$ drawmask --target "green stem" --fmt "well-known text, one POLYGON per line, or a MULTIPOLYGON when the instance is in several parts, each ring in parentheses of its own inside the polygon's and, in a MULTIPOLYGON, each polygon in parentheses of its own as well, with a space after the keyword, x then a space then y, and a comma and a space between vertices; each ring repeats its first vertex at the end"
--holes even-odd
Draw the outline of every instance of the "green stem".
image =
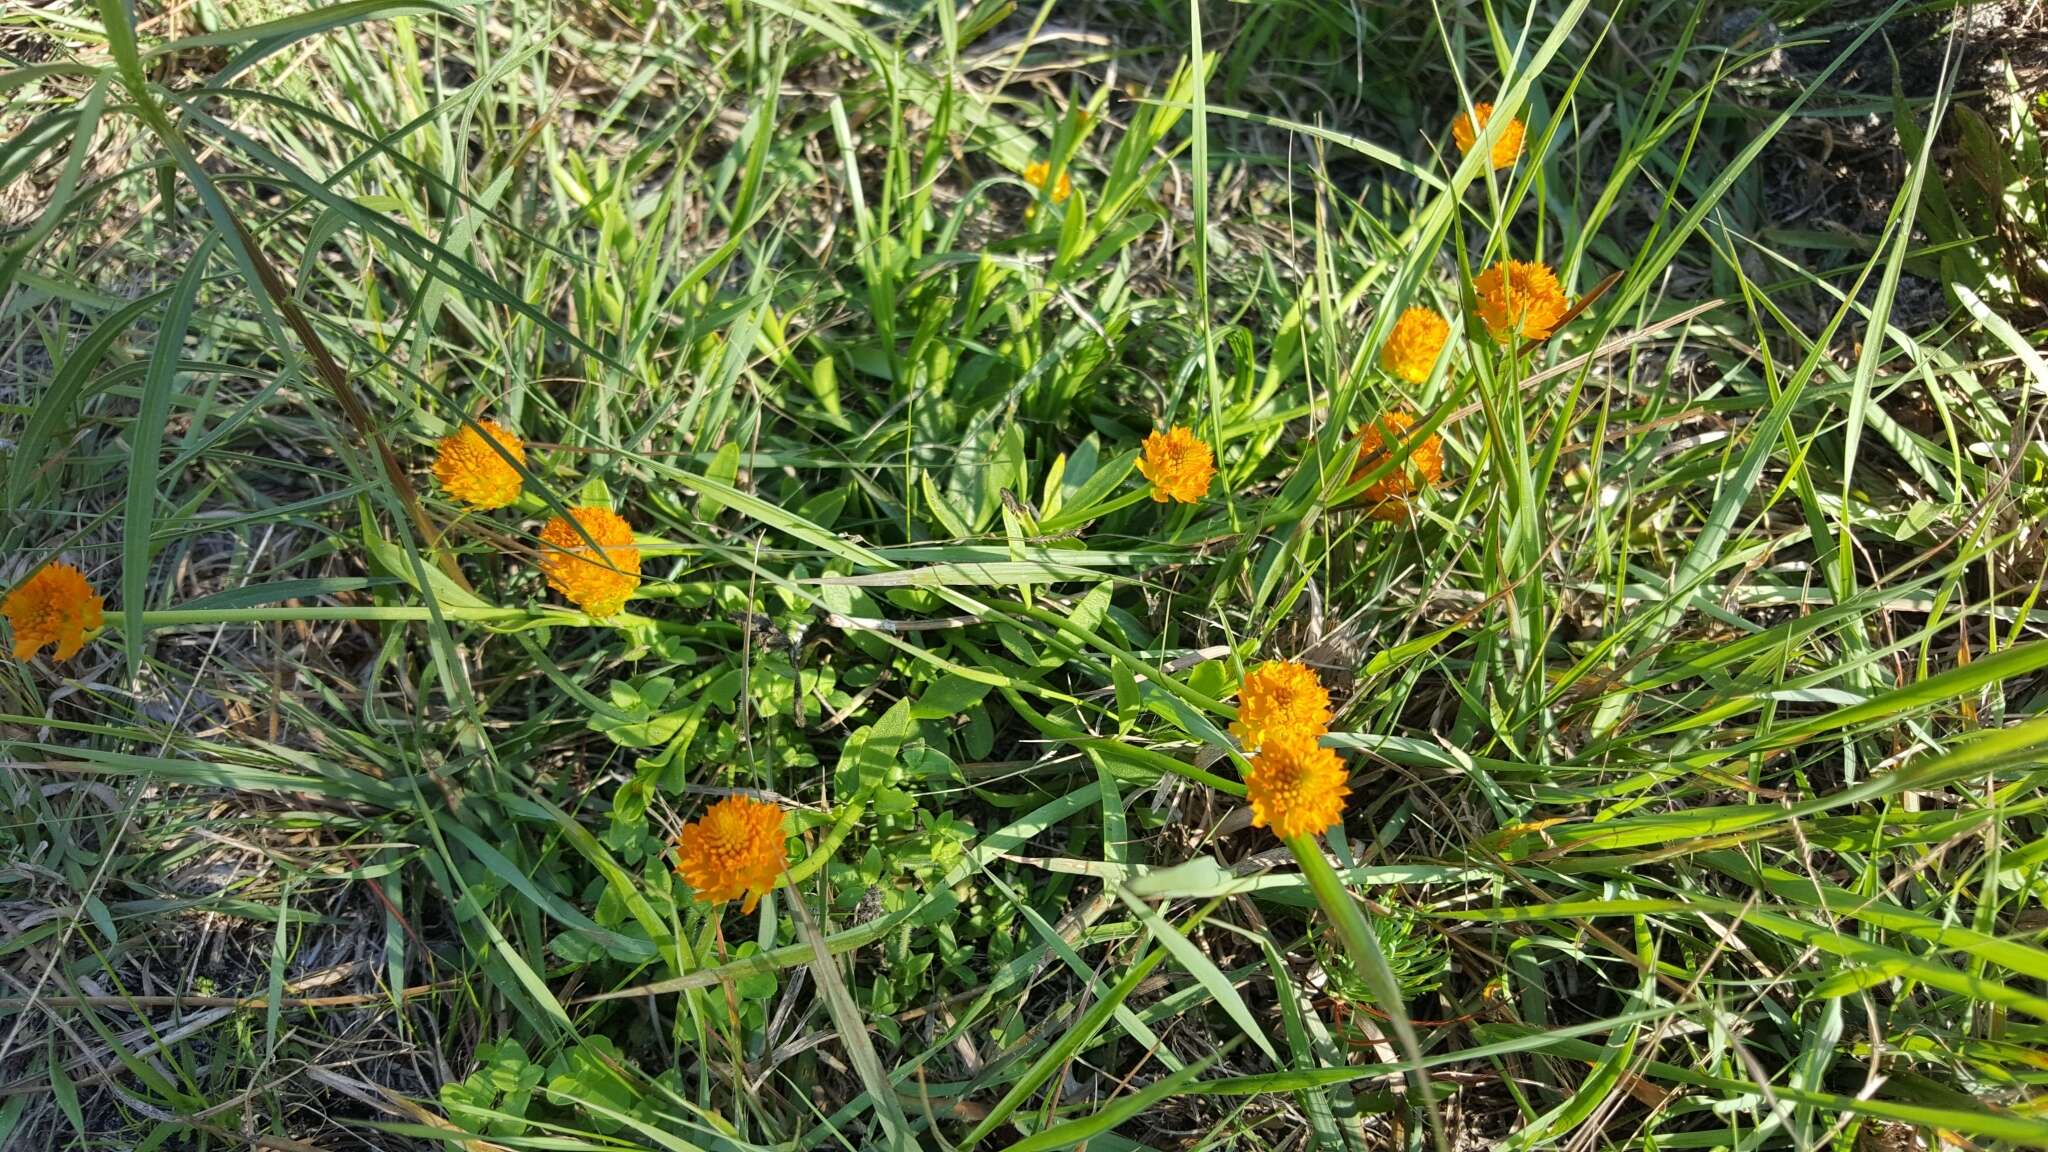
POLYGON ((786 881, 792 886, 800 883, 814 874, 826 864, 858 823, 866 808, 866 799, 859 799, 847 804, 825 836, 805 859, 787 870, 786 881))
POLYGON ((1392 1027, 1414 1089, 1428 1111, 1439 1152, 1449 1149, 1429 1078, 1423 1074, 1419 1041, 1407 1016, 1397 981, 1364 913, 1324 855, 1315 835, 1302 835, 1285 839, 1318 903, 1335 924, 1354 971, 1361 975, 1392 1027))
MULTIPOLYGON (((436 613, 424 605, 404 606, 272 606, 244 608, 154 610, 141 613, 144 628, 281 621, 382 621, 405 622, 430 620, 436 613)), ((545 622, 579 626, 602 622, 585 614, 562 611, 536 611, 524 608, 441 605, 437 615, 449 620, 545 622)), ((118 631, 118 624, 109 623, 109 630, 118 631)))
MULTIPOLYGON (((246 608, 153 610, 142 613, 142 626, 147 632, 162 628, 295 621, 424 622, 438 615, 441 619, 503 625, 548 625, 568 627, 649 627, 664 634, 689 635, 700 631, 702 626, 625 614, 602 618, 564 609, 534 609, 506 607, 441 605, 437 613, 422 605, 390 605, 386 606, 274 606, 246 608)), ((120 621, 111 619, 92 638, 121 631, 120 621)))
POLYGON ((1221 776, 1163 753, 1111 739, 1077 734, 1069 739, 1073 743, 1107 758, 1123 760, 1127 763, 1177 775, 1229 795, 1243 798, 1247 791, 1244 784, 1221 776))
POLYGON ((1062 512, 1039 522, 1039 532, 1050 534, 1065 531, 1085 524, 1142 501, 1151 495, 1150 485, 1144 485, 1105 501, 1084 508, 1062 512))

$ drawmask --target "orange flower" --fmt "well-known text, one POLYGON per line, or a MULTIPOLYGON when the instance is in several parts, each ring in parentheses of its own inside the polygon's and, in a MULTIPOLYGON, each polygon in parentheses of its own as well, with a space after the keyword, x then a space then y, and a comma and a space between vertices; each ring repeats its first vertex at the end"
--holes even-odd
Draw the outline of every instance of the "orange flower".
POLYGON ((1480 274, 1474 282, 1479 314, 1489 331, 1499 343, 1506 345, 1517 335, 1528 340, 1541 340, 1549 337, 1568 309, 1565 297, 1555 273, 1545 264, 1504 259, 1480 274))
POLYGON ((734 795, 711 806, 700 819, 684 826, 677 840, 677 873, 694 890, 697 901, 716 904, 744 896, 743 913, 752 913, 761 897, 777 885, 786 864, 783 812, 778 805, 734 795))
POLYGON ((1246 749, 1256 749, 1273 740, 1303 735, 1311 741, 1326 732, 1331 719, 1330 696, 1312 669, 1293 661, 1268 661, 1246 674, 1239 696, 1239 716, 1230 728, 1246 749))
POLYGON ((1177 425, 1162 433, 1154 431, 1144 440, 1144 455, 1137 465, 1138 471, 1153 484, 1152 500, 1162 503, 1172 500, 1184 503, 1196 503, 1205 495, 1215 474, 1214 457, 1210 448, 1187 427, 1177 425))
MULTIPOLYGON (((1035 188, 1044 189, 1050 174, 1050 165, 1044 161, 1035 161, 1028 165, 1024 173, 1024 180, 1035 188)), ((1050 194, 1051 201, 1055 204, 1064 203, 1072 194, 1072 184, 1067 172, 1063 168, 1050 194)))
POLYGON ((1345 797, 1349 794, 1347 770, 1338 756, 1308 736, 1291 734, 1266 743, 1253 758, 1246 782, 1248 799, 1253 809, 1253 826, 1270 828, 1283 840, 1318 834, 1341 821, 1345 797))
POLYGON ((30 661, 47 645, 55 646, 55 660, 67 660, 83 646, 86 632, 103 627, 103 598, 94 594, 90 584, 78 570, 65 562, 53 562, 35 571, 0 602, 0 614, 4 614, 14 632, 13 653, 17 660, 30 661))
MULTIPOLYGON (((1415 445, 1401 465, 1369 484, 1360 495, 1361 501, 1372 505, 1369 514, 1375 519, 1399 522, 1408 518, 1408 498, 1422 488, 1433 486, 1440 481, 1445 463, 1441 437, 1433 433, 1415 445)), ((1411 439, 1406 435, 1416 422, 1412 416, 1400 411, 1387 411, 1368 422, 1360 434, 1356 462, 1349 481, 1356 484, 1385 464, 1391 454, 1387 448, 1388 438, 1397 442, 1393 451, 1397 452, 1411 439)))
POLYGON ((481 509, 497 509, 514 503, 520 495, 522 484, 520 473, 490 445, 494 442, 513 460, 525 463, 524 441, 506 427, 487 419, 465 424, 439 442, 433 471, 442 488, 455 499, 481 509))
POLYGON ((1434 310, 1418 306, 1405 309, 1397 319, 1380 352, 1380 364, 1388 373, 1411 383, 1422 383, 1428 379, 1449 335, 1449 322, 1434 310))
POLYGON ((570 509, 575 524, 560 516, 548 520, 539 533, 543 545, 538 563, 549 585, 592 616, 605 617, 618 613, 638 584, 641 560, 630 524, 607 508, 588 506, 570 509), (584 537, 600 546, 594 550, 584 537))
MULTIPOLYGON (((1522 121, 1511 117, 1507 126, 1493 145, 1490 156, 1492 168, 1499 169, 1512 166, 1520 156, 1524 146, 1525 127, 1522 121)), ((1479 134, 1485 130, 1493 112, 1493 105, 1489 103, 1477 103, 1472 110, 1478 120, 1476 129, 1470 116, 1462 111, 1452 123, 1452 135, 1461 154, 1469 154, 1479 134)))

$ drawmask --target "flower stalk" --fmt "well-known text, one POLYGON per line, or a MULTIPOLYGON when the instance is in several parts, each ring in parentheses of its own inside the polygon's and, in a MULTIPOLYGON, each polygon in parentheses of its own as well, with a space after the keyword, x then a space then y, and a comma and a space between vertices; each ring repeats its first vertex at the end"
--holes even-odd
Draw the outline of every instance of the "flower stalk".
POLYGON ((1298 835, 1283 840, 1295 859, 1317 903, 1334 924, 1353 970, 1362 976, 1390 1025, 1410 1086, 1429 1113, 1440 1149, 1443 1145, 1443 1131, 1430 1080, 1423 1072, 1420 1044, 1405 1009, 1397 981, 1367 917, 1328 860, 1314 835, 1298 835))

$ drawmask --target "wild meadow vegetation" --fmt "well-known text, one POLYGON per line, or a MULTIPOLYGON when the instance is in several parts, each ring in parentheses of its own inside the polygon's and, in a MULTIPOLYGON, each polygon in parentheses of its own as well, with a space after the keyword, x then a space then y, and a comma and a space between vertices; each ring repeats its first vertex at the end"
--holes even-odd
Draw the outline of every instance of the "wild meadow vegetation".
POLYGON ((1412 5, 1373 0, 611 1, 12 0, 0 10, 0 566, 0 1146, 9 1149, 1640 1149, 1884 1149, 2048 1146, 2047 408, 2048 50, 2037 5, 1543 0, 1412 5))

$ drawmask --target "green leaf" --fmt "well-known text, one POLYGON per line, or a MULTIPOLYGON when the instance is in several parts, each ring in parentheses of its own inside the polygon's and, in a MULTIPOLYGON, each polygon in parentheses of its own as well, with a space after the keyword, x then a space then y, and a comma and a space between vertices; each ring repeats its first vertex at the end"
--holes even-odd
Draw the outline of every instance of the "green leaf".
POLYGON ((46 1066, 50 1081, 51 1092, 61 1111, 81 1138, 88 1136, 75 1084, 65 1070, 53 1035, 47 1049, 47 1059, 46 1066))
POLYGON ((147 631, 144 622, 150 584, 151 538, 160 491, 159 472, 165 428, 177 382, 179 363, 208 260, 218 240, 210 235, 192 256, 166 304, 165 313, 153 347, 140 408, 131 424, 128 476, 123 512, 122 584, 123 598, 123 638, 127 654, 127 673, 132 682, 139 676, 147 648, 147 631))
POLYGON ((442 831, 459 843, 478 860, 491 875, 517 892, 551 917, 585 938, 615 952, 640 959, 653 959, 657 953, 656 948, 646 940, 619 934, 603 928, 566 901, 545 892, 523 871, 488 841, 458 821, 448 820, 441 823, 442 831))
POLYGON ((891 770, 895 767, 903 745, 915 736, 917 729, 910 700, 901 698, 874 724, 857 729, 845 742, 834 776, 834 793, 841 803, 872 794, 890 783, 891 770))
MULTIPOLYGON (((729 441, 718 449, 705 471, 707 478, 727 488, 731 488, 736 482, 741 454, 739 444, 735 441, 729 441)), ((698 502, 698 514, 703 521, 714 520, 725 508, 714 490, 700 494, 698 502)))
POLYGON ((609 711, 592 714, 586 723, 590 729, 603 734, 623 748, 646 748, 666 744, 703 705, 701 701, 693 701, 683 708, 667 709, 662 707, 676 685, 673 677, 655 676, 628 683, 613 683, 609 711))
POLYGON ((419 565, 416 571, 424 571, 426 589, 420 588, 415 576, 416 569, 404 547, 385 538, 365 532, 362 542, 371 567, 382 575, 402 582, 446 609, 466 610, 487 609, 495 607, 474 593, 459 586, 434 564, 419 565))
POLYGON ((1080 1051, 1122 1008, 1125 1001, 1168 954, 1161 948, 1149 952, 1094 1002, 1084 1014, 1067 1029, 1020 1074, 1003 1096, 959 1143, 961 1152, 972 1148, 992 1134, 1080 1051))
POLYGON ((404 581, 392 578, 330 577, 287 580, 247 585, 193 598, 175 606, 178 611, 207 611, 217 609, 234 609, 282 603, 290 600, 313 599, 380 588, 404 586, 404 581))
POLYGON ((1113 1100, 1110 1104, 1093 1114, 1058 1124, 1008 1146, 1004 1152, 1049 1152, 1053 1150, 1084 1147, 1093 1138, 1110 1132, 1120 1125, 1144 1113, 1162 1101, 1180 1092, 1219 1059, 1214 1054, 1148 1085, 1139 1092, 1113 1100))
POLYGON ((1272 1060, 1279 1062, 1264 1029, 1257 1021, 1232 982, 1207 956, 1155 910, 1125 887, 1119 886, 1116 890, 1120 899, 1144 924, 1148 931, 1203 988, 1251 1040, 1272 1060))
POLYGON ((92 146, 104 105, 107 75, 101 72, 79 105, 65 164, 39 217, 13 242, 0 248, 0 299, 7 298, 22 264, 47 239, 71 208, 80 175, 88 158, 95 154, 92 146))
POLYGON ((928 685, 911 708, 910 716, 916 720, 951 720, 967 712, 978 704, 987 695, 991 686, 985 683, 954 675, 944 675, 928 685))
POLYGON ((307 11, 246 26, 199 34, 167 42, 141 54, 144 59, 184 53, 197 48, 221 46, 260 40, 279 42, 284 45, 322 32, 387 16, 420 13, 455 16, 459 9, 427 0, 348 0, 342 3, 319 5, 307 11))
POLYGON ((1566 1100, 1496 1145, 1500 1152, 1519 1152, 1551 1143, 1571 1132, 1611 1098, 1621 1078, 1627 1071, 1635 1054, 1638 1026, 1617 1028, 1626 1038, 1619 1044, 1610 1042, 1590 1075, 1584 1079, 1566 1100))
POLYGON ((896 1099, 894 1087, 874 1048, 865 1019, 849 993, 829 950, 801 899, 788 902, 800 939, 810 952, 810 970, 834 1028, 886 1132, 890 1152, 908 1152, 919 1147, 896 1099))

